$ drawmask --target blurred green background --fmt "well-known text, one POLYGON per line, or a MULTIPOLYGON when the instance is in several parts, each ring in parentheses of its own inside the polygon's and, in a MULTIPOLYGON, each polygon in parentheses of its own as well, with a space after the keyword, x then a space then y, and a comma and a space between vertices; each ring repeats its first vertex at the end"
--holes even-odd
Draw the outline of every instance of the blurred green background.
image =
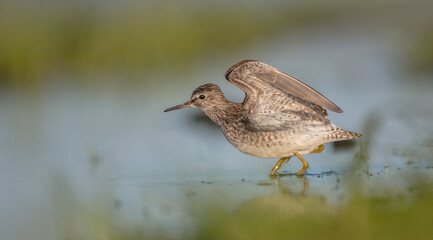
POLYGON ((52 0, 24 1, 2 0, 0 4, 0 230, 3 239, 267 239, 272 237, 302 239, 384 239, 431 238, 433 226, 433 184, 433 26, 432 1, 240 1, 150 1, 52 0), (241 102, 244 94, 222 77, 227 68, 243 59, 258 59, 300 79, 324 94, 344 110, 343 114, 330 114, 329 118, 342 128, 363 133, 363 138, 349 144, 327 144, 324 153, 305 156, 310 163, 308 174, 300 179, 290 175, 302 166, 295 160, 282 169, 283 176, 269 179, 268 174, 276 160, 262 159, 244 155, 232 147, 214 125, 196 110, 189 109, 163 114, 164 109, 187 100, 195 87, 210 82, 220 85, 229 100, 241 102))

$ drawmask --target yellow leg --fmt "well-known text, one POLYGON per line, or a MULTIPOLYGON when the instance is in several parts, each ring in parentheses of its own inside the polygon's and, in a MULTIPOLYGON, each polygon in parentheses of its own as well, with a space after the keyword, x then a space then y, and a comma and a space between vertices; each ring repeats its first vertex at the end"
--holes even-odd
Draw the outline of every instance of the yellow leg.
POLYGON ((277 162, 273 168, 272 169, 270 173, 271 177, 272 176, 278 175, 278 173, 282 166, 289 161, 291 157, 284 157, 277 161, 277 162))
MULTIPOLYGON (((270 175, 273 176, 278 175, 279 171, 283 165, 289 161, 291 157, 284 157, 277 161, 277 162, 270 172, 270 175)), ((303 175, 309 167, 309 163, 298 153, 295 153, 296 156, 300 159, 303 164, 303 168, 295 175, 303 175)), ((318 146, 316 150, 315 148, 310 154, 317 153, 321 153, 325 148, 326 147, 322 144, 318 146)))
POLYGON ((309 168, 309 164, 299 153, 295 152, 295 155, 300 159, 303 164, 303 168, 295 175, 303 175, 305 171, 309 168))
POLYGON ((316 149, 311 152, 310 153, 310 154, 317 153, 321 153, 325 148, 326 147, 322 144, 320 145, 319 145, 317 149, 316 149))

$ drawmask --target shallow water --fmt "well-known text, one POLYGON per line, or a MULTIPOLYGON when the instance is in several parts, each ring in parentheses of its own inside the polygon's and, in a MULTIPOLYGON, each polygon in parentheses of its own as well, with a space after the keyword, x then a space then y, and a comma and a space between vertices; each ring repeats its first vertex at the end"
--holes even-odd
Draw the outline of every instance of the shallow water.
POLYGON ((149 237, 161 231, 178 238, 193 233, 197 215, 202 214, 210 201, 222 202, 231 210, 251 200, 274 193, 287 192, 297 195, 320 196, 334 204, 344 203, 352 185, 347 184, 357 178, 365 184, 364 193, 375 194, 378 183, 404 193, 408 174, 413 171, 418 175, 432 176, 433 166, 433 104, 433 80, 418 79, 402 69, 400 59, 405 56, 399 50, 406 34, 401 29, 365 27, 353 30, 349 22, 327 30, 319 28, 286 33, 267 41, 259 42, 223 62, 202 61, 188 79, 178 79, 174 76, 152 77, 152 83, 133 89, 115 83, 121 81, 122 76, 114 79, 113 84, 84 92, 82 88, 57 83, 34 95, 11 91, 0 96, 0 147, 0 223, 2 235, 7 239, 33 238, 44 239, 56 239, 66 231, 85 232, 86 223, 81 223, 80 212, 103 211, 126 227, 135 226, 145 230, 149 237), (195 87, 208 82, 218 83, 229 99, 240 102, 243 96, 241 91, 224 80, 223 75, 226 68, 244 58, 253 58, 270 64, 302 80, 328 97, 345 111, 342 115, 331 113, 329 118, 341 128, 365 134, 349 148, 337 148, 332 144, 327 144, 324 153, 304 156, 311 163, 307 174, 303 179, 289 174, 301 169, 301 163, 294 158, 282 168, 282 177, 272 179, 267 175, 277 159, 261 159, 240 153, 227 142, 217 127, 209 123, 198 110, 190 109, 167 113, 162 112, 165 108, 186 101, 195 87))

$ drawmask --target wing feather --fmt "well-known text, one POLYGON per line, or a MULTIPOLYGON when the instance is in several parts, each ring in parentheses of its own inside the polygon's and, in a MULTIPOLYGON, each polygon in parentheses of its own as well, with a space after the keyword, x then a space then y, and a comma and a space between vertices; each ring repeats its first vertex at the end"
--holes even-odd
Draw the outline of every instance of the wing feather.
POLYGON ((226 79, 243 90, 247 94, 244 103, 244 109, 248 112, 247 116, 250 116, 245 121, 246 126, 253 131, 273 131, 284 130, 306 122, 311 125, 329 123, 329 119, 326 119, 327 114, 325 108, 335 112, 343 112, 340 108, 318 92, 306 84, 266 64, 253 60, 244 60, 234 65, 226 71, 226 79))
POLYGON ((245 60, 236 64, 229 69, 226 74, 226 79, 239 87, 247 93, 251 92, 250 87, 246 89, 245 85, 249 85, 255 81, 261 81, 268 84, 268 85, 286 93, 317 105, 327 109, 339 113, 344 112, 335 104, 316 90, 299 80, 264 63, 253 60, 245 60))

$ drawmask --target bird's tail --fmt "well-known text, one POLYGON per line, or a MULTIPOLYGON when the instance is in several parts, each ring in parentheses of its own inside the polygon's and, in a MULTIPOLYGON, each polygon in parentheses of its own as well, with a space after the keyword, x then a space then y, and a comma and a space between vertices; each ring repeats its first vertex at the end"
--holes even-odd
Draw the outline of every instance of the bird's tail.
POLYGON ((362 134, 357 133, 348 131, 338 128, 336 128, 336 129, 329 133, 329 138, 333 140, 334 141, 340 141, 347 140, 355 138, 358 138, 362 136, 362 134))

